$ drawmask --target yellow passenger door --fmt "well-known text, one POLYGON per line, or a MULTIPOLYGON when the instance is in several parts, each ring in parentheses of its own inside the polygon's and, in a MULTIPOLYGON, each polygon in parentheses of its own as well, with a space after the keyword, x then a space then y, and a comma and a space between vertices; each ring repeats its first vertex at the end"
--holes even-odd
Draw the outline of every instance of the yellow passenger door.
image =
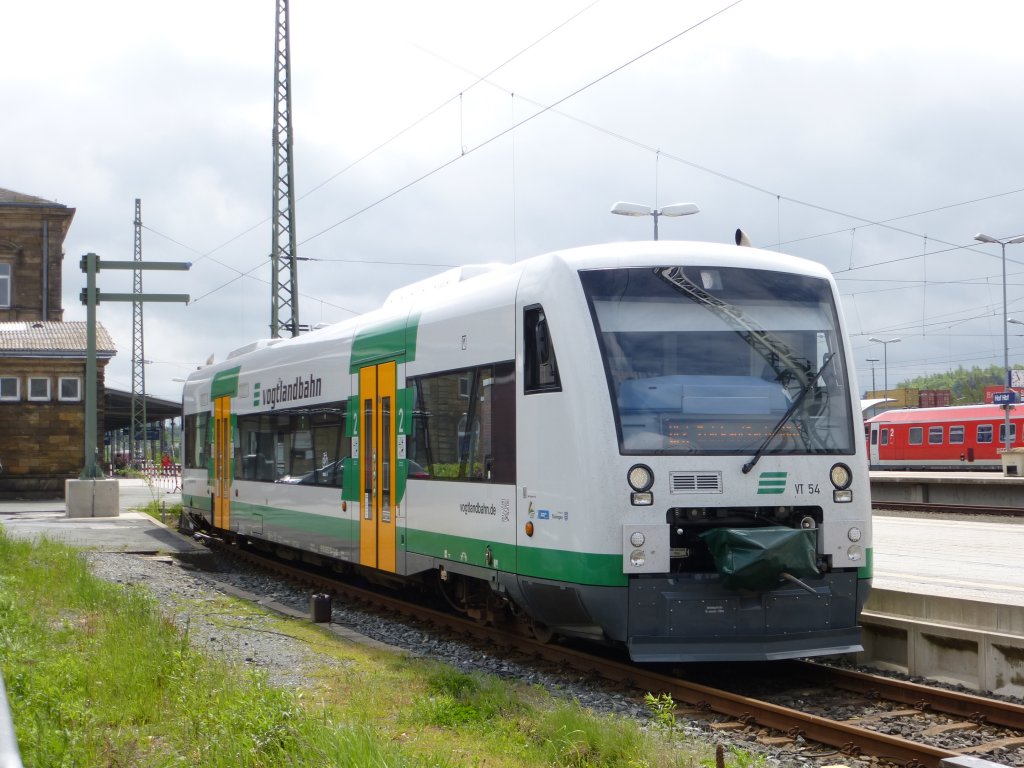
POLYGON ((396 479, 396 361, 362 367, 359 374, 360 428, 360 554, 359 563, 363 565, 394 573, 396 569, 396 530, 397 526, 396 479))
POLYGON ((232 472, 231 396, 217 398, 214 402, 214 439, 213 450, 214 472, 213 524, 217 529, 228 530, 230 523, 230 496, 232 472))

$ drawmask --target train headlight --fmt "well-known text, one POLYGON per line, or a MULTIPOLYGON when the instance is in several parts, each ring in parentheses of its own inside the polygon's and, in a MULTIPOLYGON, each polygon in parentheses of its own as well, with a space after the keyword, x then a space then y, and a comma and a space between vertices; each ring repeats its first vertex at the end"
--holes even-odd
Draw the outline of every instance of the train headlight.
POLYGON ((653 504, 653 494, 649 492, 635 492, 631 494, 631 503, 635 506, 649 506, 653 504))
POLYGON ((840 463, 833 465, 830 471, 830 479, 835 488, 840 490, 844 490, 848 488, 852 481, 852 473, 847 465, 840 463))
POLYGON ((646 561, 644 550, 636 549, 630 554, 630 562, 633 567, 642 567, 646 561))
POLYGON ((859 542, 862 536, 862 532, 859 528, 855 527, 851 527, 848 531, 848 539, 852 542, 859 542))
POLYGON ((858 562, 863 559, 863 548, 859 545, 850 545, 847 551, 848 559, 853 562, 858 562))
POLYGON ((833 491, 833 501, 836 503, 849 503, 853 501, 853 497, 852 490, 848 489, 842 490, 837 489, 833 491))
POLYGON ((627 480, 630 486, 634 491, 642 493, 649 491, 653 484, 654 480, 652 469, 642 464, 637 464, 630 468, 627 474, 627 480))
POLYGON ((642 547, 646 541, 646 537, 641 531, 636 531, 631 534, 630 538, 630 542, 633 547, 636 548, 642 547))

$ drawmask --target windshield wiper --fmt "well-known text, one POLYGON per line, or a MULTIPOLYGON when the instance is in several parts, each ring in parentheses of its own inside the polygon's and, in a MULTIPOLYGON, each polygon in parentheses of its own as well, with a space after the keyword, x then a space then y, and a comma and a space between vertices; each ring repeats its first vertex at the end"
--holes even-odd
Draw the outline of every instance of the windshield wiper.
POLYGON ((703 305, 734 330, 751 347, 758 353, 775 372, 777 381, 784 385, 793 378, 803 385, 811 365, 804 362, 785 341, 744 314, 741 309, 706 291, 687 276, 682 267, 667 267, 654 269, 656 275, 682 294, 703 305))
POLYGON ((825 358, 821 366, 811 379, 799 392, 789 408, 755 452, 751 459, 743 465, 742 470, 743 475, 749 473, 759 460, 763 452, 793 415, 802 402, 831 363, 837 353, 832 353, 825 358))

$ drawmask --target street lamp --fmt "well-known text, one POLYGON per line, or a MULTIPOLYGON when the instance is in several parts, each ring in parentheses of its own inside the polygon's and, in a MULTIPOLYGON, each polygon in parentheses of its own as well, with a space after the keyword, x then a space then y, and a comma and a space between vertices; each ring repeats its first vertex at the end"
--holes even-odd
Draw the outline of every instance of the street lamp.
MULTIPOLYGON (((1005 384, 1006 390, 1010 391, 1011 377, 1008 355, 1008 330, 1006 268, 1006 262, 1005 249, 1007 244, 1015 244, 1024 243, 1024 236, 1003 240, 998 239, 979 232, 974 239, 980 242, 992 244, 997 244, 1001 245, 1003 317, 1003 335, 1004 369, 1006 375, 1005 384)), ((1004 439, 1004 449, 1008 451, 1010 447, 1010 407, 1006 403, 1005 408, 1004 439)))
POLYGON ((875 366, 874 364, 880 361, 878 358, 867 358, 866 361, 871 363, 872 381, 872 394, 876 393, 875 376, 875 366))
POLYGON ((870 337, 868 341, 883 344, 883 372, 885 395, 885 399, 888 400, 887 358, 887 347, 889 343, 896 343, 901 341, 901 338, 896 338, 885 340, 874 337, 870 337))
POLYGON ((699 212, 699 207, 693 203, 679 203, 666 206, 659 209, 654 209, 645 205, 627 202, 617 202, 611 209, 610 213, 629 216, 652 216, 654 220, 654 240, 658 241, 658 220, 660 216, 674 217, 694 214, 699 212))

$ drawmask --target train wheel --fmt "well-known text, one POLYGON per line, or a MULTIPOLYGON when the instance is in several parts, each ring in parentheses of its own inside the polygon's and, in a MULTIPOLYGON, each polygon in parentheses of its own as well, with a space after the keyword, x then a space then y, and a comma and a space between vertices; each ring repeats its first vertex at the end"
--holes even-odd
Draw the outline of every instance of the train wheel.
POLYGON ((550 643, 554 636, 554 632, 543 623, 531 619, 529 622, 529 630, 533 637, 539 642, 545 644, 550 643))

